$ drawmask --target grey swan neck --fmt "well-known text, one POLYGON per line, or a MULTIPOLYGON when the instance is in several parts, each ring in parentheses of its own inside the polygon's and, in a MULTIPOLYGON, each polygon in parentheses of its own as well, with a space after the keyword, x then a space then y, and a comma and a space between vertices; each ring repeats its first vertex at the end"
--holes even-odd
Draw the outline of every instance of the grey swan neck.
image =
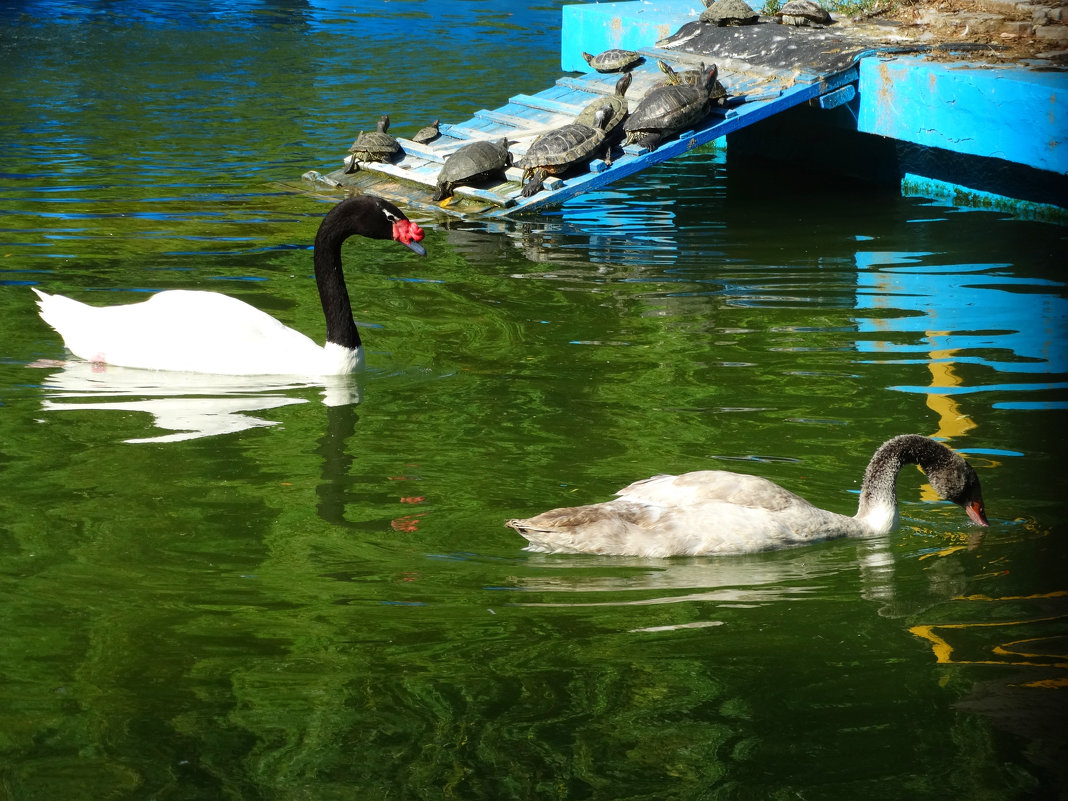
POLYGON ((856 519, 875 533, 887 533, 895 527, 897 522, 897 506, 896 481, 901 468, 907 464, 918 464, 928 475, 946 466, 954 455, 948 448, 926 437, 918 435, 900 435, 886 442, 876 451, 865 470, 856 519))
POLYGON ((353 318, 350 300, 342 269, 341 248, 347 237, 359 232, 344 227, 332 212, 325 218, 318 231, 314 245, 313 260, 315 277, 326 322, 326 341, 353 350, 361 346, 360 334, 353 318))

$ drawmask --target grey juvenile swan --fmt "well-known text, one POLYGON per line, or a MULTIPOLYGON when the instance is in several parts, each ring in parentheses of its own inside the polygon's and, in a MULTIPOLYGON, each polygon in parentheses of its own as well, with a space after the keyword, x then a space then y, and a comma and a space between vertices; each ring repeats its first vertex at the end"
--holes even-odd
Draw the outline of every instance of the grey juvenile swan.
POLYGON ((604 503, 551 510, 529 519, 512 519, 505 523, 530 541, 526 550, 553 553, 585 553, 650 557, 690 556, 753 552, 845 536, 884 534, 898 524, 896 478, 904 464, 918 464, 939 496, 963 507, 970 519, 980 526, 988 526, 979 480, 973 468, 958 454, 931 438, 908 433, 887 441, 875 452, 864 474, 858 510, 853 518, 821 509, 763 477, 720 471, 698 471, 677 475, 661 475, 636 482, 619 491, 616 499, 604 503))

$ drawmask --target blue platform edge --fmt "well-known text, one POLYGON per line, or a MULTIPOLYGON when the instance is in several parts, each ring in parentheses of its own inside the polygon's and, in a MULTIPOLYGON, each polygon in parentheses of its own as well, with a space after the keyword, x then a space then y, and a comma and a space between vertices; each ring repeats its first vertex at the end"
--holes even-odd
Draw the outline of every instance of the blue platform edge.
MULTIPOLYGON (((851 100, 857 131, 965 155, 1000 159, 1047 173, 1056 180, 1068 177, 1068 148, 1064 147, 1068 126, 1068 72, 1042 71, 1019 65, 990 65, 976 61, 929 61, 921 55, 874 55, 860 59, 856 99, 851 100)), ((629 2, 576 4, 562 7, 561 68, 569 72, 591 72, 582 52, 596 53, 612 48, 638 49, 652 46, 698 16, 704 5, 698 0, 642 0, 629 2)), ((923 193, 956 200, 966 205, 967 197, 982 195, 981 206, 1011 209, 1018 205, 1031 209, 1046 208, 1052 218, 1063 219, 1068 212, 1063 206, 1028 203, 994 193, 971 193, 969 187, 909 174, 901 180, 904 194, 923 193)))
POLYGON ((872 57, 861 59, 857 130, 960 153, 1003 159, 1061 175, 1068 175, 1068 148, 1063 147, 1068 124, 1068 73, 1038 71, 1016 66, 990 67, 972 62, 930 62, 916 56, 886 58, 872 57))

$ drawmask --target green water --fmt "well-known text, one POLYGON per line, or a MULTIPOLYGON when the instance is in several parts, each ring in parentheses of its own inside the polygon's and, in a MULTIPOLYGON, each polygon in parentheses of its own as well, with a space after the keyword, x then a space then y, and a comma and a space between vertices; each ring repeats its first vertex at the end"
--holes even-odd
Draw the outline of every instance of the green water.
POLYGON ((857 184, 814 190, 812 177, 730 164, 722 151, 700 152, 539 217, 488 225, 425 218, 427 259, 387 244, 350 241, 344 255, 369 369, 339 386, 179 377, 68 364, 59 337, 38 319, 29 284, 99 303, 136 301, 157 288, 210 288, 234 294, 319 339, 323 329, 308 250, 325 203, 281 188, 305 170, 336 166, 354 135, 388 110, 399 134, 538 90, 557 77, 559 4, 490 3, 144 5, 21 3, 0 7, 0 595, 0 799, 1044 799, 1065 797, 1065 587, 1063 426, 1068 400, 1063 228, 876 193, 857 184), (904 431, 943 437, 977 466, 992 526, 980 532, 909 470, 900 479, 902 526, 890 535, 738 557, 656 560, 529 554, 504 519, 605 498, 636 478, 708 467, 763 475, 834 511, 852 513, 864 465, 879 442, 904 431))

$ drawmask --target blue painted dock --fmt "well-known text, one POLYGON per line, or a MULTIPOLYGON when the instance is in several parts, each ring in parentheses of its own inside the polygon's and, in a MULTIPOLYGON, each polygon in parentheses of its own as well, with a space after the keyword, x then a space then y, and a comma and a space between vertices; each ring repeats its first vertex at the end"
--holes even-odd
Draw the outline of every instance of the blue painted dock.
POLYGON ((1031 206, 1054 217, 1068 215, 1068 150, 1064 146, 1068 77, 1063 70, 1041 71, 1022 66, 984 66, 969 59, 929 61, 918 47, 847 23, 823 29, 793 28, 764 20, 753 27, 717 28, 696 22, 695 3, 663 0, 659 2, 594 3, 563 7, 561 67, 567 74, 539 93, 514 95, 498 108, 478 110, 465 122, 441 125, 442 137, 427 145, 399 139, 405 155, 392 163, 364 163, 356 174, 345 175, 342 155, 337 171, 304 175, 321 191, 350 188, 376 192, 411 207, 460 216, 497 217, 540 211, 726 136, 728 151, 778 153, 788 158, 811 137, 811 147, 857 153, 855 168, 870 162, 875 172, 899 181, 904 192, 967 191, 987 205, 1031 206), (655 63, 661 59, 680 71, 715 62, 731 100, 727 108, 715 109, 704 122, 650 151, 631 145, 618 152, 611 165, 597 158, 580 171, 546 181, 544 190, 529 198, 520 196, 522 171, 511 167, 500 184, 458 188, 453 198, 438 204, 430 199, 445 157, 472 140, 507 138, 516 162, 539 135, 569 122, 598 97, 612 94, 619 75, 592 73, 581 54, 615 47, 635 50, 645 56, 626 95, 631 111, 664 76, 655 63), (969 171, 990 172, 993 165, 1008 180, 969 180, 969 171))

